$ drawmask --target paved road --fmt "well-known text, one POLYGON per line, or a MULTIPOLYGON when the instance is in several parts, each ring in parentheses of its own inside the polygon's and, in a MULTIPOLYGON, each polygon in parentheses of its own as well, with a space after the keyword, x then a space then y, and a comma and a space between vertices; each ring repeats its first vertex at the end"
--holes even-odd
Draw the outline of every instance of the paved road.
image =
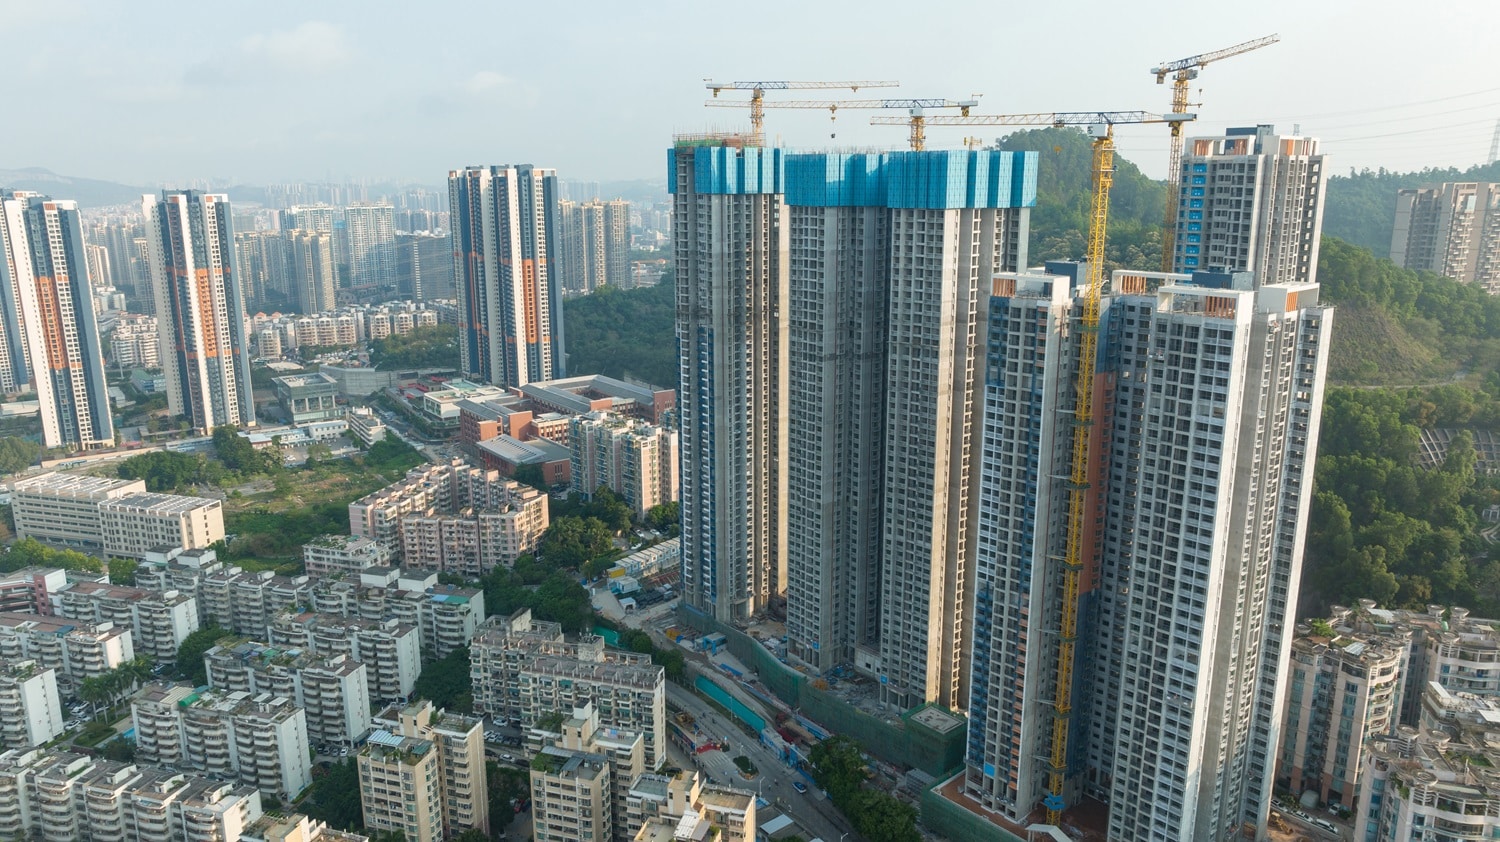
POLYGON ((806 831, 805 838, 820 838, 832 842, 847 833, 853 837, 852 828, 835 807, 811 784, 806 794, 798 794, 791 784, 794 779, 801 780, 801 776, 776 757, 774 753, 689 691, 668 682, 667 689, 669 704, 676 709, 685 710, 694 716, 699 727, 713 738, 728 740, 730 746, 727 752, 708 752, 695 759, 700 770, 721 784, 758 792, 760 796, 790 815, 806 831), (753 780, 745 781, 731 760, 740 753, 748 756, 761 773, 753 780))

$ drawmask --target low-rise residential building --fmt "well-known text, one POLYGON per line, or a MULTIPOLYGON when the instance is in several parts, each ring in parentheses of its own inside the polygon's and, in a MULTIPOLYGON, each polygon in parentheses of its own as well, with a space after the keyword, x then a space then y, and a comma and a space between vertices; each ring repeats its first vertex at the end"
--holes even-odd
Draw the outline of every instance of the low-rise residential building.
POLYGON ((297 797, 311 782, 309 744, 304 710, 288 697, 242 692, 195 691, 191 686, 152 682, 133 699, 132 710, 138 761, 175 769, 188 768, 235 779, 286 800, 297 797))
POLYGON ((624 839, 635 840, 643 838, 676 840, 673 834, 686 816, 692 816, 684 825, 695 832, 709 826, 718 828, 723 842, 755 842, 757 830, 756 793, 705 783, 699 771, 683 770, 671 775, 643 774, 631 785, 627 797, 627 825, 624 839), (643 837, 641 828, 657 828, 643 837))
POLYGON ((1493 728, 1426 730, 1403 726, 1393 734, 1373 737, 1366 753, 1354 831, 1354 840, 1427 840, 1491 839, 1500 835, 1500 752, 1496 752, 1493 728))
POLYGON ((266 814, 248 826, 239 838, 239 842, 370 842, 370 837, 334 829, 324 821, 314 820, 303 814, 293 814, 285 816, 274 814, 266 814))
MULTIPOLYGON (((254 787, 210 780, 167 769, 106 760, 44 748, 22 748, 0 753, 0 837, 48 842, 139 842, 143 840, 171 840, 175 842, 236 842, 257 837, 245 835, 263 815, 260 792, 254 787)), ((352 842, 338 837, 314 836, 303 839, 352 842)), ((297 837, 277 837, 292 842, 297 837)))
POLYGON ((498 566, 512 566, 517 558, 536 549, 549 524, 547 494, 537 489, 514 483, 515 497, 496 508, 481 510, 468 509, 452 514, 436 514, 403 518, 400 527, 402 560, 405 567, 417 570, 430 570, 457 575, 472 580, 483 576, 498 566))
POLYGON ((1358 794, 1358 774, 1363 765, 1362 751, 1367 738, 1389 733, 1398 725, 1412 636, 1407 631, 1357 632, 1348 624, 1352 610, 1336 606, 1328 622, 1298 625, 1291 649, 1289 676, 1284 688, 1285 705, 1277 779, 1295 794, 1314 789, 1322 801, 1351 805, 1358 794))
POLYGON ((311 582, 307 575, 285 576, 266 571, 248 571, 235 566, 212 571, 203 577, 200 588, 204 619, 232 632, 265 640, 272 618, 284 608, 306 604, 310 598, 311 582))
MULTIPOLYGON (((588 702, 572 711, 572 716, 559 722, 555 733, 547 735, 543 745, 580 755, 595 755, 607 758, 610 765, 608 809, 610 814, 607 818, 616 840, 630 840, 628 811, 630 786, 645 771, 643 738, 639 732, 615 728, 601 728, 597 713, 592 703, 588 702)), ((593 824, 600 825, 604 817, 592 816, 593 824)), ((533 802, 538 796, 533 792, 533 802)))
POLYGON ((100 676, 134 659, 133 635, 129 627, 107 622, 98 624, 74 621, 63 617, 0 612, 0 661, 9 662, 32 660, 57 672, 57 680, 62 692, 73 695, 84 679, 100 676))
POLYGON ((67 618, 98 624, 110 623, 131 628, 134 634, 133 643, 136 654, 147 656, 157 663, 175 663, 178 648, 187 637, 199 628, 198 602, 190 595, 176 591, 154 591, 143 588, 81 581, 70 584, 61 594, 60 613, 67 618))
POLYGON ((364 407, 349 408, 345 416, 349 434, 368 447, 384 439, 388 432, 388 428, 376 413, 372 409, 364 407))
POLYGON ((307 654, 299 650, 285 650, 240 638, 226 638, 204 653, 204 660, 208 684, 213 689, 226 692, 241 691, 255 696, 266 694, 291 698, 304 710, 309 740, 315 745, 353 746, 370 728, 370 698, 366 665, 343 654, 327 657, 307 654))
MULTIPOLYGON (((513 516, 493 519, 493 527, 501 532, 486 545, 498 558, 520 546, 534 547, 540 535, 535 529, 545 530, 549 522, 547 495, 509 479, 496 471, 470 467, 460 459, 449 463, 425 465, 412 469, 404 479, 349 504, 352 535, 378 541, 394 551, 404 550, 403 521, 409 518, 426 518, 464 513, 464 519, 472 519, 474 512, 515 512, 513 516)), ((441 569, 443 545, 435 539, 430 546, 414 539, 412 545, 418 552, 418 562, 432 569, 441 569)))
POLYGON ((576 641, 567 641, 559 624, 533 621, 530 609, 521 609, 509 617, 491 617, 471 643, 471 673, 476 711, 496 716, 520 718, 525 723, 535 723, 550 713, 575 709, 592 700, 603 726, 640 732, 644 739, 646 767, 655 770, 665 759, 665 670, 651 663, 649 655, 608 650, 599 636, 586 633, 576 641))
POLYGON ((405 571, 399 568, 372 568, 354 577, 331 578, 317 583, 312 592, 311 603, 315 612, 383 621, 393 620, 419 628, 421 650, 435 659, 443 657, 455 649, 467 646, 485 619, 484 593, 480 589, 438 584, 438 573, 405 571))
POLYGON ((368 830, 400 832, 408 842, 440 842, 444 839, 442 811, 443 803, 438 771, 441 762, 432 741, 377 730, 372 733, 355 758, 359 776, 363 823, 368 830))
POLYGON ((386 733, 430 742, 437 757, 437 774, 442 803, 441 816, 444 838, 452 837, 472 828, 488 833, 487 778, 483 721, 479 718, 436 709, 429 700, 418 700, 409 704, 391 706, 376 716, 375 724, 386 733))
POLYGON ((641 518, 653 507, 678 500, 678 436, 675 430, 651 425, 636 419, 603 412, 595 412, 570 418, 571 488, 589 498, 602 486, 619 495, 641 518))
POLYGON ((112 557, 142 559, 152 550, 165 546, 177 546, 187 549, 205 548, 225 538, 222 501, 181 495, 143 493, 109 499, 101 502, 98 508, 105 553, 112 557))
POLYGON ((156 368, 160 366, 157 319, 153 316, 137 314, 122 313, 116 321, 110 340, 112 366, 118 368, 135 367, 156 368))
POLYGON ((612 770, 609 758, 603 755, 548 746, 533 757, 530 766, 534 842, 572 842, 585 839, 615 840, 612 805, 612 770))
POLYGON ((319 536, 303 546, 304 569, 309 577, 318 578, 345 575, 358 575, 371 568, 387 566, 391 555, 389 548, 370 538, 329 534, 319 536))
POLYGON ((31 660, 7 660, 0 664, 0 747, 8 749, 45 744, 63 733, 64 720, 58 686, 56 671, 31 660))
POLYGON ((326 657, 343 655, 367 665, 370 697, 373 702, 382 703, 408 699, 411 695, 421 668, 421 647, 420 632, 416 626, 394 620, 372 620, 328 614, 284 610, 276 615, 271 622, 269 640, 273 646, 299 649, 311 654, 326 657))
POLYGON ((17 480, 12 483, 11 504, 18 538, 32 538, 52 545, 73 548, 97 554, 105 549, 104 531, 99 511, 100 503, 146 492, 144 480, 127 480, 55 473, 48 473, 17 480))
POLYGON ((0 575, 0 612, 14 612, 47 615, 53 613, 53 603, 58 594, 68 583, 66 572, 60 569, 29 566, 0 575))

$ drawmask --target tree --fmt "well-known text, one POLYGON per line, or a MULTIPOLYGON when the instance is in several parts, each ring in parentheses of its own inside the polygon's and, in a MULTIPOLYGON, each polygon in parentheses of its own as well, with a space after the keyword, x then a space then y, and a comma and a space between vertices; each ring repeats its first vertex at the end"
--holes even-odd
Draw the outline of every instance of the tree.
POLYGON ((314 819, 325 821, 335 828, 352 831, 362 827, 362 810, 358 771, 354 759, 349 759, 322 770, 315 778, 310 793, 300 806, 299 810, 314 819))
POLYGON ((517 467, 511 478, 521 483, 543 491, 548 491, 549 487, 544 478, 541 466, 537 464, 526 464, 517 467))
POLYGON ((823 741, 813 747, 808 758, 813 768, 813 778, 818 785, 827 792, 836 805, 847 804, 865 780, 867 767, 858 744, 848 736, 838 735, 823 741))
POLYGON ((665 533, 674 533, 668 537, 675 535, 675 531, 680 531, 680 503, 675 500, 652 507, 647 510, 645 521, 650 528, 665 533))
POLYGON ((414 685, 413 695, 417 698, 430 699, 438 708, 446 708, 458 713, 471 713, 473 704, 470 670, 470 653, 468 647, 459 647, 440 659, 429 661, 423 668, 414 685))
POLYGON ((212 438, 218 458, 226 467, 243 475, 248 475, 277 472, 284 466, 279 448, 274 447, 261 451, 257 450, 248 438, 240 435, 237 427, 230 425, 215 428, 212 438))
POLYGON ((134 585, 137 568, 139 563, 135 559, 119 558, 109 560, 108 564, 110 583, 120 585, 134 585))
POLYGON ((188 635, 180 645, 177 654, 175 664, 178 677, 187 680, 195 686, 204 685, 207 679, 206 669, 203 659, 204 654, 226 635, 225 631, 216 625, 210 625, 188 635))
POLYGON ((605 287, 592 294, 563 301, 567 341, 569 373, 584 374, 596 373, 618 378, 631 377, 658 385, 675 385, 678 377, 675 329, 676 305, 675 283, 665 279, 656 286, 626 291, 605 287))
POLYGON ((493 761, 486 761, 487 804, 491 834, 502 834, 515 818, 513 802, 520 799, 529 798, 530 790, 528 773, 510 766, 503 766, 493 761))
POLYGON ((42 452, 42 447, 35 442, 21 438, 9 436, 0 437, 0 475, 16 473, 25 469, 36 463, 42 452))
POLYGON ((612 535, 605 523, 593 517, 562 517, 552 520, 537 549, 553 568, 579 568, 587 560, 611 551, 613 547, 612 535))
POLYGON ((477 828, 470 828, 451 838, 456 842, 489 842, 489 837, 481 830, 477 828))
POLYGON ((406 369, 437 369, 456 370, 459 366, 458 331, 456 325, 442 325, 418 327, 403 336, 393 335, 370 342, 370 358, 373 365, 386 371, 406 369))

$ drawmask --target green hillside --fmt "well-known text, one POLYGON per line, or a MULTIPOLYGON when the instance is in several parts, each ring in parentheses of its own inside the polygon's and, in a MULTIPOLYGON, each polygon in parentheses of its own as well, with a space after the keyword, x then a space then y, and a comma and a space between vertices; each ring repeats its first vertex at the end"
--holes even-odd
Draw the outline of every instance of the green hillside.
MULTIPOLYGON (((1028 262, 1035 266, 1053 259, 1081 259, 1085 253, 1092 185, 1092 141, 1080 130, 1072 128, 1047 128, 1013 133, 1001 139, 1000 149, 1037 151, 1039 155, 1037 204, 1031 215, 1031 242, 1028 262)), ((1161 257, 1161 230, 1165 207, 1165 184, 1146 177, 1132 162, 1117 156, 1110 211, 1106 257, 1107 268, 1159 268, 1161 257)))
POLYGON ((1449 181, 1500 181, 1500 162, 1493 164, 1472 167, 1462 171, 1455 168, 1430 169, 1419 172, 1397 173, 1381 169, 1373 171, 1367 170, 1329 178, 1325 208, 1323 233, 1368 249, 1377 257, 1388 257, 1398 191, 1449 181))

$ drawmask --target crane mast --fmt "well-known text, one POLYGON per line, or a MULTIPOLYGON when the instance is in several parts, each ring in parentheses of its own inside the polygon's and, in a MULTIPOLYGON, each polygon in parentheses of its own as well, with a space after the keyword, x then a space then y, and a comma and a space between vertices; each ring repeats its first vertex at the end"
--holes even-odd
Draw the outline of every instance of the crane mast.
MULTIPOLYGON (((1188 110, 1188 83, 1198 77, 1198 70, 1211 62, 1252 51, 1279 41, 1279 35, 1273 34, 1227 48, 1162 64, 1152 69, 1158 84, 1163 84, 1169 75, 1173 77, 1171 114, 1186 114, 1188 110)), ((1176 220, 1180 202, 1181 180, 1181 161, 1184 144, 1182 122, 1173 122, 1170 127, 1171 132, 1165 208, 1165 222, 1162 237, 1162 271, 1171 271, 1174 263, 1176 220)))
MULTIPOLYGON (((1052 706, 1052 740, 1047 760, 1048 793, 1042 800, 1049 824, 1057 825, 1064 808, 1077 645, 1078 607, 1082 573, 1096 550, 1088 539, 1090 487, 1098 457, 1093 448, 1094 396, 1110 193, 1113 181, 1115 152, 1113 130, 1115 124, 1168 123, 1175 127, 1196 117, 1185 112, 1165 115, 1137 112, 1084 112, 1002 115, 942 116, 930 118, 931 125, 1085 126, 1092 140, 1092 188, 1086 256, 1086 271, 1079 325, 1079 354, 1074 376, 1074 403, 1071 422, 1072 462, 1067 481, 1068 508, 1061 576, 1061 601, 1052 706)), ((902 122, 894 117, 874 117, 871 124, 893 125, 902 122)))

